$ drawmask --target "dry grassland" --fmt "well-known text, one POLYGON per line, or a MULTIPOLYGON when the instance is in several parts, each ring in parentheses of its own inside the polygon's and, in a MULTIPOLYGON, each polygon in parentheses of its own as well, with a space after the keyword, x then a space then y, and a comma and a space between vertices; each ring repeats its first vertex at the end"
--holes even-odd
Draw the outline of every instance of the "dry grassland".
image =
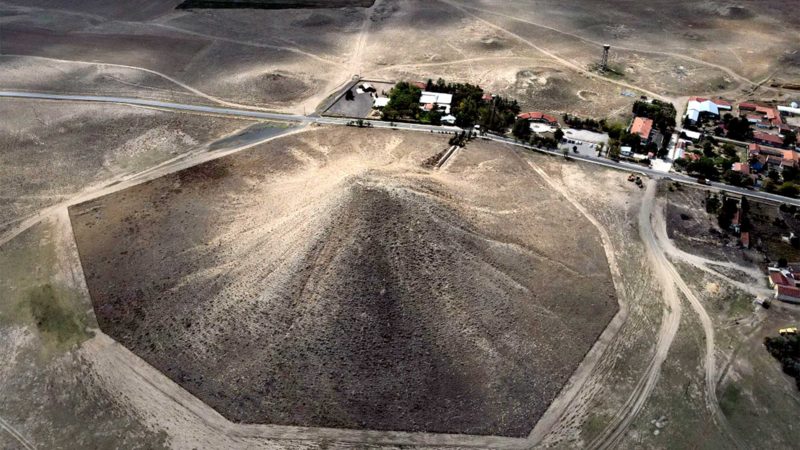
POLYGON ((65 200, 88 187, 149 168, 198 148, 204 143, 250 125, 250 121, 202 116, 178 115, 139 108, 109 105, 68 104, 52 102, 4 99, 0 104, 0 114, 5 118, 0 125, 0 176, 4 181, 0 186, 0 229, 35 212, 65 200))
MULTIPOLYGON (((632 100, 619 94, 634 87, 677 101, 681 96, 718 94, 737 99, 751 96, 752 83, 795 81, 800 71, 796 10, 776 1, 742 5, 726 2, 658 2, 646 4, 619 0, 599 9, 593 2, 511 1, 479 0, 464 2, 379 1, 369 8, 284 9, 280 10, 174 10, 175 5, 149 1, 137 11, 119 2, 62 2, 58 4, 12 0, 1 4, 3 53, 129 65, 150 69, 179 80, 209 95, 243 104, 295 112, 310 111, 355 74, 376 78, 421 79, 443 77, 455 81, 478 83, 490 91, 518 98, 524 108, 598 116, 625 117, 632 100), (602 43, 612 44, 611 65, 619 73, 606 80, 591 78, 584 72, 597 63, 602 43)), ((85 78, 99 75, 90 73, 79 77, 66 77, 60 82, 79 92, 93 91, 85 78)), ((786 99, 793 92, 764 89, 758 95, 786 99)), ((148 80, 139 96, 162 96, 148 80)), ((44 61, 28 61, 31 80, 44 61)), ((118 78, 137 84, 142 76, 131 73, 118 78)), ((185 90, 173 84, 174 95, 185 90)))

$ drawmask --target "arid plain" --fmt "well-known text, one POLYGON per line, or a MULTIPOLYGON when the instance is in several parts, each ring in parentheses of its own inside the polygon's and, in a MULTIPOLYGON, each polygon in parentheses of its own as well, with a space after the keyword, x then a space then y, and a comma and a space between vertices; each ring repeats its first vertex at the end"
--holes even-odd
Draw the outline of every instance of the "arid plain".
MULTIPOLYGON (((0 446, 12 448, 529 448, 535 446, 610 448, 790 448, 797 441, 798 391, 761 346, 764 335, 800 317, 789 307, 778 316, 753 308, 742 280, 753 279, 758 260, 718 242, 687 240, 688 230, 714 227, 702 209, 703 193, 650 179, 641 191, 618 171, 529 152, 509 144, 472 141, 437 170, 424 163, 448 148, 446 135, 258 121, 129 106, 3 98, 0 102, 0 335, 0 392, 0 446)), ((370 7, 266 10, 176 9, 180 2, 2 0, 0 4, 0 90, 119 96, 312 115, 355 76, 388 81, 438 79, 477 83, 490 92, 516 98, 527 109, 627 119, 633 93, 680 103, 690 95, 719 95, 733 99, 797 97, 782 85, 796 83, 800 74, 798 10, 785 2, 657 2, 513 1, 377 1, 370 7), (613 76, 594 71, 602 43, 610 43, 613 76)))

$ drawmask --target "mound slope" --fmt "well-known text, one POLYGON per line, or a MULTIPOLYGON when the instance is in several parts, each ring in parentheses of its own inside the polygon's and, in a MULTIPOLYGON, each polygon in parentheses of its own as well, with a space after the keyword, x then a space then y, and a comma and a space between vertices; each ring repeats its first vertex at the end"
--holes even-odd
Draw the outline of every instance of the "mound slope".
POLYGON ((446 145, 443 139, 385 131, 321 130, 281 139, 266 146, 209 163, 72 208, 71 217, 100 328, 230 419, 238 422, 370 429, 526 436, 617 309, 603 252, 590 226, 520 164, 511 150, 482 144, 471 147, 443 173, 424 170, 420 163, 446 145), (569 221, 561 227, 581 234, 562 246, 545 227, 563 218, 569 221), (542 228, 538 236, 530 236, 529 227, 542 228), (503 206, 492 211, 484 203, 503 206))

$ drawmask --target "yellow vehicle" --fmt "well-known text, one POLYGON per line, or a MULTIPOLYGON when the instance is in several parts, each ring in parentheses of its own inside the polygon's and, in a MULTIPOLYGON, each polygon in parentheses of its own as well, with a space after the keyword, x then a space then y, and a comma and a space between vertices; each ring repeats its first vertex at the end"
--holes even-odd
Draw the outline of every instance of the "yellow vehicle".
POLYGON ((784 336, 789 335, 797 335, 797 331, 798 331, 796 327, 787 327, 789 328, 784 328, 779 330, 780 335, 784 336))

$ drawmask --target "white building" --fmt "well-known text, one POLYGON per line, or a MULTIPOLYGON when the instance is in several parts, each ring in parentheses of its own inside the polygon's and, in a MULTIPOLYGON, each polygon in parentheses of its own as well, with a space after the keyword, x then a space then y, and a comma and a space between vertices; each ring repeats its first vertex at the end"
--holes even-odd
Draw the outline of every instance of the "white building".
POLYGON ((456 121, 456 117, 452 115, 447 115, 441 118, 441 123, 450 125, 454 125, 456 121))
POLYGON ((692 141, 698 141, 702 138, 702 134, 700 132, 690 131, 692 130, 683 129, 681 132, 685 137, 692 141))
POLYGON ((389 103, 390 99, 386 97, 379 97, 374 100, 373 107, 376 108, 382 108, 386 107, 389 103))
POLYGON ((710 100, 701 101, 691 100, 688 104, 686 116, 693 122, 697 122, 702 114, 707 114, 717 116, 719 116, 719 106, 710 100))
POLYGON ((450 112, 453 95, 451 94, 423 91, 419 101, 421 108, 427 110, 431 110, 436 104, 436 108, 449 116, 450 112))
POLYGON ((792 102, 790 106, 777 106, 779 107, 777 109, 781 112, 791 115, 800 115, 800 108, 798 108, 798 104, 796 102, 792 102))

